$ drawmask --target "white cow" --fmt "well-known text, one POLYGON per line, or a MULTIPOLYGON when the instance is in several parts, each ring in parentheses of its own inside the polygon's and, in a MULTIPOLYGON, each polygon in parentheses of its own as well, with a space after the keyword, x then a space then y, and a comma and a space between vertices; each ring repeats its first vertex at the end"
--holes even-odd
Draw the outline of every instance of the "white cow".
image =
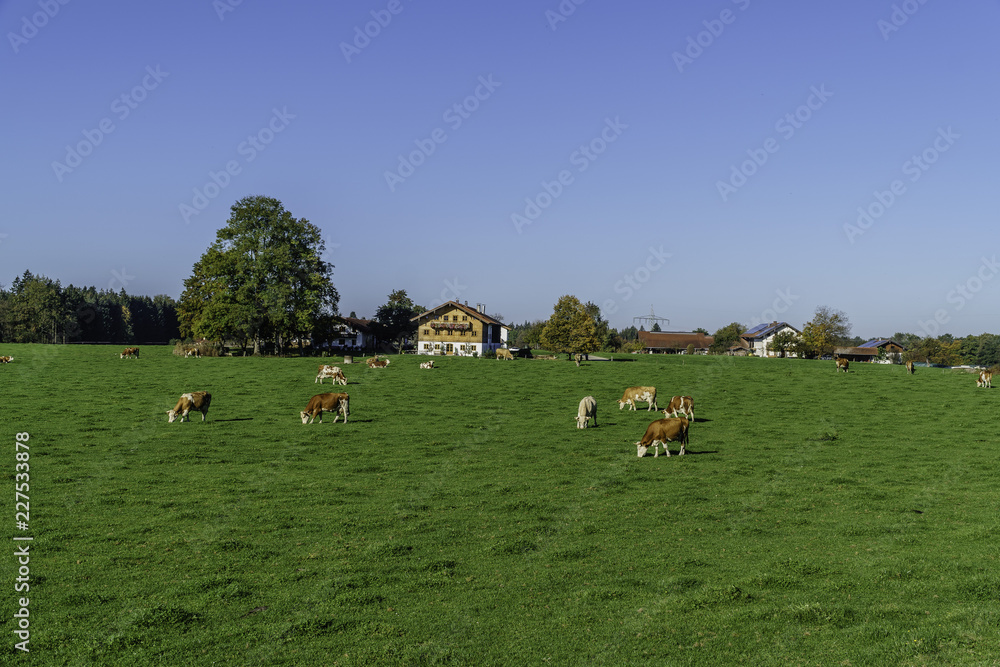
POLYGON ((433 360, 429 360, 431 361, 424 362, 420 364, 420 368, 423 369, 432 369, 434 368, 434 364, 433 360))
POLYGON ((330 378, 334 384, 348 385, 346 379, 339 367, 330 365, 319 365, 319 371, 313 383, 319 382, 321 385, 324 378, 330 378))
POLYGON ((577 428, 583 429, 588 427, 590 418, 593 418, 595 427, 597 426, 596 417, 596 401, 593 396, 587 396, 580 400, 578 408, 578 413, 576 418, 577 424, 577 428))

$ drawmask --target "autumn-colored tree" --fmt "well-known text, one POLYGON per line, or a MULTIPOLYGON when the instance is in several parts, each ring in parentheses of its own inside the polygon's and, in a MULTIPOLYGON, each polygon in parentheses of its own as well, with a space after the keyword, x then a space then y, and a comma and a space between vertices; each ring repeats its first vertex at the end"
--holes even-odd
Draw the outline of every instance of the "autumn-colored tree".
POLYGON ((553 313, 542 332, 542 346, 550 351, 559 352, 588 354, 601 348, 594 319, 587 309, 575 296, 566 295, 561 297, 555 305, 553 313))
POLYGON ((851 325, 846 314, 841 311, 834 310, 826 306, 821 306, 817 308, 813 319, 804 326, 801 337, 804 349, 812 353, 807 356, 820 356, 832 354, 835 347, 842 344, 850 335, 851 325))

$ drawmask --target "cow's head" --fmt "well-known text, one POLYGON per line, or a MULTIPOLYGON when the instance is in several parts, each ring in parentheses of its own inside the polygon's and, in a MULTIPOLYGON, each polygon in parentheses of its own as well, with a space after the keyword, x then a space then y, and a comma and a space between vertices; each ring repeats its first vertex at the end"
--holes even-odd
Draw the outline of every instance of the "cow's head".
POLYGON ((642 441, 636 443, 637 447, 637 455, 640 459, 646 454, 648 447, 642 445, 642 441))
POLYGON ((620 410, 624 408, 625 405, 629 405, 627 401, 618 400, 619 404, 620 410))
POLYGON ((307 424, 308 422, 309 417, 309 413, 305 411, 301 411, 300 413, 300 417, 303 424, 307 424))
POLYGON ((167 411, 168 417, 168 423, 173 423, 175 420, 178 414, 175 410, 172 409, 167 411))

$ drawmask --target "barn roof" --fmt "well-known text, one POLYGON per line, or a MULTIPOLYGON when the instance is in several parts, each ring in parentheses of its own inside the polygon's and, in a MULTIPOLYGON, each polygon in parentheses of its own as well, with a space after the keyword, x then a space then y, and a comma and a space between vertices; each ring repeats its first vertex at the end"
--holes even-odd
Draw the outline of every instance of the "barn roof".
POLYGON ((638 331, 638 338, 645 348, 660 349, 684 349, 692 344, 698 349, 706 349, 715 341, 712 336, 699 332, 660 332, 638 331))

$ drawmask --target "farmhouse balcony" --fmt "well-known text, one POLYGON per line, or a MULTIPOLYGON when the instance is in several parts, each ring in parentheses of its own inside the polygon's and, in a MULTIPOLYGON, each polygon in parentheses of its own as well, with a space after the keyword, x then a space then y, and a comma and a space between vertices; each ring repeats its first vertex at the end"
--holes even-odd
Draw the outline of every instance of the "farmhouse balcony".
POLYGON ((430 324, 431 328, 438 329, 465 330, 469 330, 471 327, 471 323, 465 322, 431 322, 430 324))

